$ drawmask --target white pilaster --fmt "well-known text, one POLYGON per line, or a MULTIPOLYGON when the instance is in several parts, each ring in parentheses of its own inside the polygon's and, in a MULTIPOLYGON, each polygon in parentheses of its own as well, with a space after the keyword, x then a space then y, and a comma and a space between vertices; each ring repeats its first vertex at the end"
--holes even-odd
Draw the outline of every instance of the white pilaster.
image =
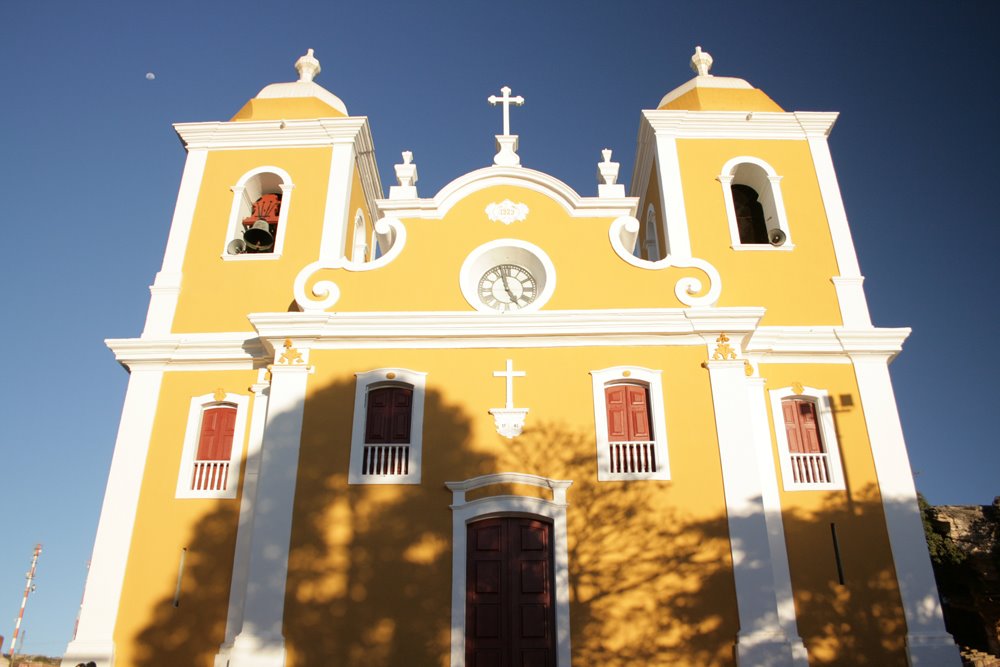
POLYGON ((812 157, 829 225, 840 276, 834 278, 844 326, 852 328, 870 328, 872 324, 863 289, 861 275, 856 253, 826 135, 830 128, 830 124, 817 122, 815 127, 803 120, 803 125, 812 157))
POLYGON ((254 396, 247 450, 241 503, 225 635, 225 639, 215 659, 215 667, 227 667, 234 639, 243 624, 243 614, 249 570, 250 544, 251 540, 261 458, 261 452, 270 386, 261 381, 251 386, 254 396))
POLYGON ((909 663, 914 667, 944 667, 961 665, 958 647, 945 629, 940 602, 923 529, 912 473, 888 369, 889 354, 852 354, 861 401, 871 445, 893 559, 907 626, 906 646, 909 663))
POLYGON ((772 563, 771 537, 765 511, 763 486, 760 474, 755 439, 755 424, 742 360, 728 361, 710 361, 706 363, 710 376, 724 483, 740 628, 736 642, 737 664, 745 666, 796 667, 805 664, 796 655, 793 645, 782 624, 774 568, 768 564, 772 563))
POLYGON ((660 179, 659 187, 668 247, 671 256, 680 259, 690 259, 692 254, 682 187, 681 172, 675 136, 658 131, 655 135, 656 149, 656 162, 660 179))
POLYGON ((185 164, 161 270, 157 274, 151 287, 151 298, 143 333, 143 337, 166 335, 170 332, 182 281, 182 268, 191 228, 198 195, 200 191, 208 153, 207 149, 190 149, 185 164))
POLYGON ((159 370, 132 369, 130 376, 104 498, 75 638, 69 643, 61 665, 72 667, 81 662, 93 661, 100 667, 111 667, 114 662, 114 645, 113 636, 136 515, 139 496, 163 373, 159 370))
POLYGON ((249 540, 249 553, 241 628, 234 639, 229 662, 230 667, 283 667, 285 656, 283 629, 283 617, 292 517, 307 380, 311 367, 307 365, 307 351, 300 351, 299 363, 293 363, 287 353, 296 351, 289 346, 284 356, 271 367, 272 380, 262 443, 255 504, 249 540))
POLYGON ((767 412, 768 408, 765 393, 765 379, 757 377, 746 379, 749 407, 752 415, 754 450, 760 482, 761 494, 770 552, 770 559, 774 580, 774 586, 779 622, 790 646, 794 664, 800 667, 808 667, 808 652, 798 633, 796 616, 780 501, 779 487, 774 462, 774 454, 767 412))
POLYGON ((333 143, 321 242, 319 261, 333 261, 344 256, 347 230, 349 226, 350 214, 350 202, 355 162, 355 150, 353 140, 341 140, 333 143))

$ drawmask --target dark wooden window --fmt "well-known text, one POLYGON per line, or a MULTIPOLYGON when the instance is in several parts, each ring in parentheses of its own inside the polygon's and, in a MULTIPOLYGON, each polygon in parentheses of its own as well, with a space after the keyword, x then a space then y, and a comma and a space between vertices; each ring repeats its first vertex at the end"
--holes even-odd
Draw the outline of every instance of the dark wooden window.
POLYGON ((759 201, 759 195, 753 188, 740 184, 735 184, 731 186, 734 209, 741 243, 746 244, 769 244, 768 233, 763 208, 759 201))
POLYGON ((793 481, 797 483, 831 483, 830 464, 820 431, 816 403, 812 400, 800 398, 784 398, 782 402, 783 417, 787 438, 793 481))
POLYGON ((413 388, 408 386, 392 385, 373 388, 368 391, 365 430, 365 444, 362 465, 362 474, 397 475, 409 474, 409 446, 411 438, 413 388))
POLYGON ((552 525, 544 521, 523 517, 503 517, 474 522, 467 526, 466 667, 554 667, 556 642, 553 573, 552 525))
POLYGON ((648 387, 641 384, 622 383, 605 386, 605 404, 607 415, 609 456, 612 473, 648 473, 657 471, 655 444, 652 431, 648 387))
POLYGON ((193 468, 191 488, 198 491, 221 491, 227 488, 230 463, 237 412, 237 407, 230 405, 217 405, 205 408, 202 412, 200 432, 197 451, 193 468))

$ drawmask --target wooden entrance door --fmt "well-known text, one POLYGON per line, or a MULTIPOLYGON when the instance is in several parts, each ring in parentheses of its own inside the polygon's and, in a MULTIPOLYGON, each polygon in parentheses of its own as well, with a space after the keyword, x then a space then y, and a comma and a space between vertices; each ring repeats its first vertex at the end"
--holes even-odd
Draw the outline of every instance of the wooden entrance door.
POLYGON ((552 524, 541 520, 522 517, 502 517, 473 522, 467 530, 466 663, 467 667, 555 667, 555 625, 553 577, 552 524))

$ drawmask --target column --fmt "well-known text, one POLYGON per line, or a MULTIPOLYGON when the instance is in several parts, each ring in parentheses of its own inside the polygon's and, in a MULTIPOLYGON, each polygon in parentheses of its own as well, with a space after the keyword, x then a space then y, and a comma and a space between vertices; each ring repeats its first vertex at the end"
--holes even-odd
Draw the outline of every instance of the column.
POLYGON ((259 376, 258 382, 250 387, 254 395, 247 450, 238 528, 234 557, 231 587, 225 634, 225 638, 215 659, 215 667, 227 667, 231 651, 235 637, 242 627, 246 590, 249 573, 250 539, 252 534, 254 511, 256 504, 262 445, 270 388, 259 376))
POLYGON ((76 635, 67 647, 61 665, 71 667, 81 662, 94 661, 98 667, 111 667, 114 663, 114 632, 137 509, 138 501, 163 374, 162 370, 148 370, 133 368, 130 375, 89 570, 76 635))
POLYGON ((229 663, 230 667, 283 667, 285 656, 283 618, 290 538, 307 379, 311 369, 307 364, 308 350, 298 351, 286 340, 285 349, 270 369, 272 375, 257 484, 255 508, 252 521, 241 628, 234 640, 229 663))
POLYGON ((754 434, 754 420, 747 386, 744 361, 739 360, 706 361, 710 377, 720 451, 740 627, 736 643, 737 664, 749 667, 764 665, 771 667, 797 667, 804 664, 797 656, 781 623, 770 539, 764 504, 764 492, 758 465, 754 434))
POLYGON ((906 644, 909 663, 913 667, 944 667, 961 665, 958 647, 946 630, 917 501, 916 492, 888 368, 889 354, 851 354, 853 361, 876 470, 889 539, 907 626, 906 644))

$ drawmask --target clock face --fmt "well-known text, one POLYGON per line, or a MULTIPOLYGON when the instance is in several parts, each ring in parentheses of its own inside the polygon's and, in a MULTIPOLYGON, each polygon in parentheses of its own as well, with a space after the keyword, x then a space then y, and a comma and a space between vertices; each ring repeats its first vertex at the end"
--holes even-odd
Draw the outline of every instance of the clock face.
POLYGON ((523 308, 534 301, 538 293, 535 279, 529 271, 520 266, 512 264, 501 264, 488 269, 479 280, 478 294, 481 301, 488 306, 500 312, 509 312, 523 308))

